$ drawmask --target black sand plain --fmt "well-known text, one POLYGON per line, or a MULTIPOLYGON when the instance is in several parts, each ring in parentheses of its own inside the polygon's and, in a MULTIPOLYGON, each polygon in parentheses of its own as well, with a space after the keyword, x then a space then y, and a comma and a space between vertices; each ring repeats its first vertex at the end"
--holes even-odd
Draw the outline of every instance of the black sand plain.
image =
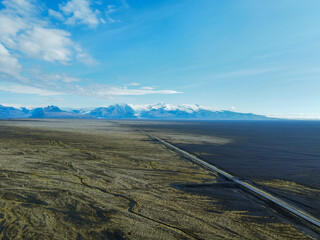
POLYGON ((178 121, 142 121, 131 123, 185 150, 198 156, 202 159, 219 167, 243 179, 251 180, 256 184, 277 195, 308 211, 320 219, 320 121, 178 121))
MULTIPOLYGON (((260 180, 263 186, 269 187, 265 182, 282 179, 280 175, 257 174, 254 169, 244 169, 251 164, 239 164, 241 172, 236 172, 237 167, 232 164, 234 154, 239 153, 254 155, 250 148, 241 151, 237 144, 244 139, 251 139, 242 133, 248 132, 245 127, 230 130, 230 126, 216 126, 211 130, 199 123, 187 123, 127 121, 57 120, 32 120, 0 121, 0 239, 166 239, 317 239, 318 235, 301 224, 285 216, 211 172, 185 159, 178 154, 151 140, 135 128, 143 128, 203 157, 208 161, 214 161, 228 148, 225 169, 260 180)), ((312 194, 319 188, 297 181, 299 192, 302 184, 312 194)), ((264 172, 268 170, 261 162, 255 168, 262 167, 264 172)), ((286 191, 276 185, 275 191, 286 191)))

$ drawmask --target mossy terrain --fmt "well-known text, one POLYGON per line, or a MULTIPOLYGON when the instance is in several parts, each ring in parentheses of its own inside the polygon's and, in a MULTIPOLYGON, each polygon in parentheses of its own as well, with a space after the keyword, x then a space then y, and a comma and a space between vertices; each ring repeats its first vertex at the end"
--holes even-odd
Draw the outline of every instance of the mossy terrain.
POLYGON ((313 196, 315 194, 320 194, 320 190, 308 187, 294 182, 286 181, 280 179, 276 179, 272 181, 257 181, 258 184, 268 187, 282 190, 286 192, 291 192, 300 195, 309 195, 313 196))
POLYGON ((319 162, 320 154, 319 144, 320 140, 320 122, 288 121, 177 121, 126 121, 125 123, 133 127, 137 127, 165 140, 186 151, 197 156, 203 160, 216 166, 244 180, 250 181, 266 191, 309 213, 309 214, 320 220, 320 166, 319 162))
POLYGON ((186 160, 174 152, 151 140, 142 133, 124 125, 120 125, 115 122, 82 120, 0 121, 0 239, 308 239, 313 238, 301 228, 294 225, 256 199, 247 195, 231 184, 223 182, 219 177, 203 168, 186 160))

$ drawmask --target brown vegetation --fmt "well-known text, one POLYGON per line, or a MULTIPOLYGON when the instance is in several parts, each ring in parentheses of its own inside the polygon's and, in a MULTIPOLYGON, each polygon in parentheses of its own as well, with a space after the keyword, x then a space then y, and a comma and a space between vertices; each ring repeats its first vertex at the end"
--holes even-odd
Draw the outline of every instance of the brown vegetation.
POLYGON ((275 212, 267 209, 263 203, 220 180, 216 175, 186 160, 132 128, 105 121, 57 121, 0 121, 0 239, 7 239, 306 239, 311 238, 287 222, 275 212))

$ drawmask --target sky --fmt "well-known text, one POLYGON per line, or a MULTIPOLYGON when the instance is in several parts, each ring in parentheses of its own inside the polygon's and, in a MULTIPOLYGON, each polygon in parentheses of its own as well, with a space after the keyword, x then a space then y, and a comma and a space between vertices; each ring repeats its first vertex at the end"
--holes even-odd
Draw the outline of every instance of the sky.
POLYGON ((91 0, 59 0, 55 1, 33 0, 1 0, 0 7, 0 104, 8 106, 25 106, 30 108, 49 105, 55 105, 65 108, 86 108, 103 106, 116 103, 151 104, 162 102, 173 104, 198 104, 219 109, 249 112, 271 116, 300 117, 309 118, 320 117, 320 0, 270 0, 266 1, 248 0, 91 0))

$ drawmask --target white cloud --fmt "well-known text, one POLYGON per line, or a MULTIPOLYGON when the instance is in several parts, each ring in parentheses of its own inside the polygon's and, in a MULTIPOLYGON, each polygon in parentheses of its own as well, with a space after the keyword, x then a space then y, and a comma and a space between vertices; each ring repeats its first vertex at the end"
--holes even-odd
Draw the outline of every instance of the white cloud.
POLYGON ((135 82, 127 84, 126 83, 125 87, 134 86, 139 86, 141 84, 137 83, 133 83, 135 82))
POLYGON ((20 80, 24 80, 24 79, 20 74, 22 67, 18 62, 18 61, 15 57, 11 55, 9 51, 0 43, 0 74, 5 77, 13 77, 20 80))
POLYGON ((69 75, 68 75, 64 73, 46 73, 42 72, 39 68, 31 68, 33 69, 29 69, 28 72, 32 77, 34 79, 44 82, 51 83, 53 85, 52 83, 54 82, 59 82, 68 83, 79 82, 82 80, 69 75))
MULTIPOLYGON (((6 7, 0 10, 0 42, 6 47, 12 50, 17 51, 32 58, 40 59, 51 62, 56 62, 65 63, 76 59, 81 62, 88 63, 94 62, 93 58, 76 43, 71 40, 71 34, 67 31, 53 27, 51 22, 47 19, 42 17, 40 11, 36 6, 40 4, 35 0, 6 0, 1 2, 6 7)), ((49 14, 58 16, 59 13, 49 9, 49 14)))
POLYGON ((0 41, 5 44, 9 47, 15 48, 16 46, 16 40, 18 33, 19 32, 24 29, 28 27, 26 22, 23 21, 20 17, 6 14, 4 10, 0 10, 0 27, 1 25, 0 32, 0 41))
POLYGON ((155 88, 153 87, 143 87, 140 89, 147 90, 153 90, 155 88))
POLYGON ((128 96, 132 95, 136 96, 152 94, 176 94, 181 93, 173 90, 159 90, 143 87, 136 89, 132 89, 125 87, 127 86, 122 87, 106 85, 91 85, 84 87, 73 83, 81 80, 64 74, 45 74, 38 70, 34 70, 30 73, 34 79, 42 78, 42 81, 38 83, 32 83, 32 86, 28 85, 18 84, 0 84, 0 91, 4 91, 13 93, 24 94, 32 94, 42 96, 67 95, 87 96, 101 98, 109 98, 117 96, 128 96), (58 84, 56 82, 63 82, 65 85, 58 84))
POLYGON ((114 5, 108 5, 107 8, 106 13, 110 14, 116 12, 117 10, 116 6, 114 5))
POLYGON ((118 12, 131 7, 125 2, 127 1, 121 1, 121 2, 120 6, 112 5, 107 5, 107 7, 105 11, 105 15, 108 22, 110 23, 121 22, 120 20, 117 20, 112 17, 112 15, 117 13, 118 12))
POLYGON ((30 94, 34 94, 42 96, 46 96, 61 95, 61 93, 53 91, 51 91, 34 87, 23 85, 17 84, 15 85, 7 85, 9 86, 0 85, 0 91, 11 92, 11 93, 30 94))
POLYGON ((76 44, 74 47, 76 51, 77 52, 76 57, 78 61, 87 65, 93 65, 97 64, 97 61, 91 56, 90 55, 90 54, 85 51, 80 45, 76 44))
POLYGON ((137 95, 157 94, 174 94, 181 93, 173 90, 164 90, 146 89, 142 87, 143 88, 135 89, 130 89, 126 87, 106 86, 93 86, 88 92, 90 95, 102 97, 119 96, 132 95, 139 96, 137 95))
POLYGON ((90 1, 88 0, 71 0, 65 4, 59 6, 61 10, 67 17, 64 23, 72 25, 79 24, 84 24, 89 26, 90 27, 94 27, 98 25, 100 23, 105 21, 99 17, 100 13, 98 10, 92 10, 90 7, 90 1))
POLYGON ((51 62, 57 61, 62 62, 67 62, 71 60, 73 53, 72 48, 73 42, 70 38, 70 33, 66 31, 58 29, 54 29, 46 28, 40 26, 36 26, 31 29, 20 35, 18 41, 18 47, 20 51, 31 57, 45 60, 51 62))
MULTIPOLYGON (((0 82, 0 90, 13 93, 24 94, 33 94, 43 96, 48 96, 66 94, 104 98, 109 98, 115 96, 157 94, 175 94, 180 92, 172 90, 157 90, 151 87, 138 87, 139 83, 132 83, 121 87, 105 85, 90 85, 85 87, 76 83, 84 80, 62 73, 47 73, 43 72, 38 68, 25 69, 19 61, 18 58, 31 58, 43 60, 49 62, 69 63, 74 60, 88 64, 95 64, 96 62, 82 47, 71 39, 71 34, 67 31, 54 27, 48 18, 44 18, 41 9, 41 3, 36 0, 2 0, 4 8, 0 9, 0 82)), ((99 18, 100 12, 92 10, 88 0, 71 0, 65 4, 60 6, 66 17, 53 10, 49 10, 48 14, 57 18, 65 19, 70 24, 87 24, 92 27, 103 21, 99 18)))
POLYGON ((3 0, 2 3, 5 6, 7 11, 12 11, 19 14, 20 15, 24 15, 24 16, 32 14, 33 14, 38 11, 37 10, 38 8, 33 4, 37 1, 33 0, 3 0))
POLYGON ((48 13, 49 15, 61 21, 65 21, 65 18, 61 12, 50 9, 49 8, 48 13))

